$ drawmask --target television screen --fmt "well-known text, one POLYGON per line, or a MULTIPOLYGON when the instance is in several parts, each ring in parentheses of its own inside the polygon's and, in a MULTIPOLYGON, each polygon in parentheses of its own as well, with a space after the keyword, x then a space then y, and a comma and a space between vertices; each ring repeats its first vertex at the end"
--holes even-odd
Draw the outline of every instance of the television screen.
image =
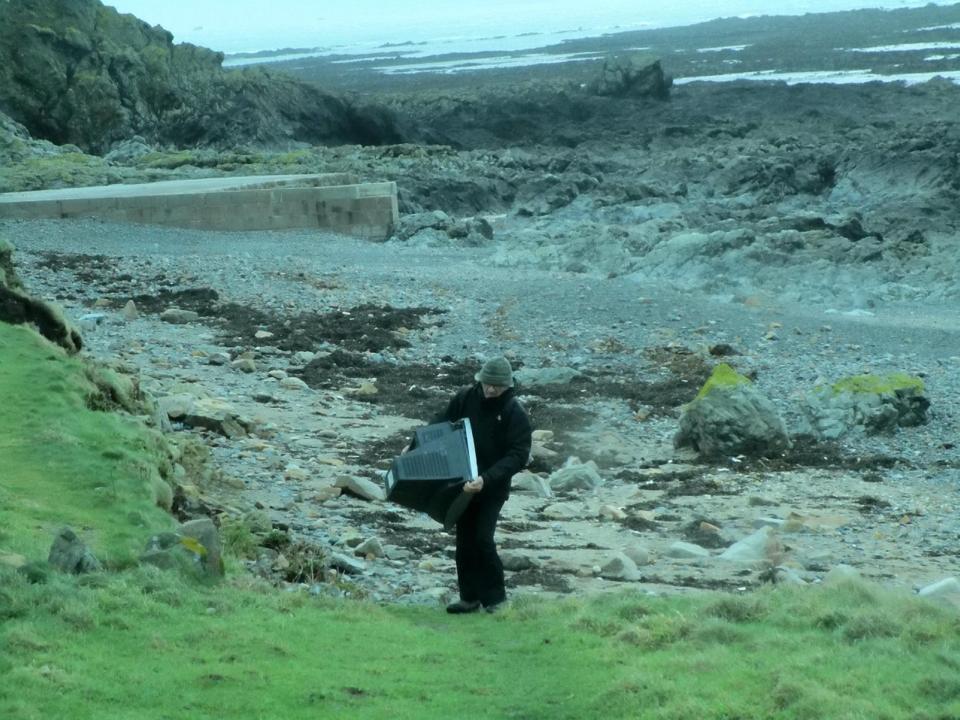
POLYGON ((446 422, 429 425, 418 429, 409 450, 394 460, 384 479, 387 499, 405 507, 424 512, 448 529, 452 528, 472 497, 462 491, 463 484, 478 476, 478 470, 470 420, 465 418, 452 423, 446 422))

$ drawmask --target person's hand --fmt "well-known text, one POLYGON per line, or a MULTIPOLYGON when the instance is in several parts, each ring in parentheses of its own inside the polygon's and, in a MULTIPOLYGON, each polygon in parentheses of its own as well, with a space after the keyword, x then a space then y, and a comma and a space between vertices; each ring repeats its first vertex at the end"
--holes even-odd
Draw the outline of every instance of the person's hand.
POLYGON ((478 477, 473 480, 464 484, 463 488, 464 492, 472 494, 478 493, 482 490, 484 485, 484 481, 482 477, 478 477))

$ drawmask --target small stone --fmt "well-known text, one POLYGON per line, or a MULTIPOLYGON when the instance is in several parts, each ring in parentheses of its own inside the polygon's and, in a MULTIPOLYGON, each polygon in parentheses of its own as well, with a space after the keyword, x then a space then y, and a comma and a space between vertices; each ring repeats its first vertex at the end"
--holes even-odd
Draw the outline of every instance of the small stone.
POLYGON ((259 330, 254 335, 255 339, 259 340, 263 340, 273 338, 274 334, 268 331, 259 330))
POLYGON ((186 394, 178 394, 160 398, 158 402, 159 410, 171 420, 180 420, 191 412, 195 401, 193 396, 186 394))
POLYGON ((368 479, 349 475, 344 475, 337 478, 335 483, 335 487, 340 488, 360 498, 373 501, 381 501, 385 499, 385 493, 383 488, 379 485, 368 479))
POLYGON ((600 573, 601 577, 606 579, 630 581, 639 579, 640 575, 636 565, 633 560, 624 553, 617 553, 602 566, 600 573))
POLYGON ((633 544, 623 549, 623 554, 630 558, 637 566, 646 565, 651 563, 652 559, 650 551, 645 547, 638 544, 633 544))
POLYGON ((764 527, 777 528, 781 527, 786 523, 783 519, 771 517, 762 517, 754 520, 752 524, 755 529, 759 529, 764 527))
POLYGON ((823 584, 828 585, 859 580, 862 578, 861 573, 855 568, 849 565, 843 564, 838 564, 829 571, 823 578, 823 584))
POLYGON ((919 589, 918 596, 960 607, 960 581, 955 577, 948 577, 919 589))
POLYGON ((351 390, 351 394, 362 397, 369 397, 377 395, 379 391, 375 383, 370 381, 364 382, 358 387, 351 390))
POLYGON ((534 557, 524 552, 518 551, 502 551, 500 555, 504 569, 515 572, 536 568, 540 566, 540 562, 534 557))
POLYGON ((281 386, 287 389, 301 391, 310 389, 307 383, 300 378, 289 376, 282 379, 280 383, 281 386))
POLYGON ((366 569, 366 565, 364 561, 341 553, 333 553, 330 557, 330 567, 340 572, 347 574, 362 574, 366 569))
POLYGON ((710 557, 710 550, 691 543, 678 541, 671 544, 666 551, 666 556, 677 559, 700 559, 710 557))
POLYGON ((300 481, 307 480, 310 476, 310 472, 295 464, 292 463, 286 467, 284 471, 284 477, 289 480, 300 481))
POLYGON ((256 364, 254 360, 249 358, 242 358, 242 357, 233 361, 231 365, 233 368, 245 373, 252 373, 256 371, 256 364))
POLYGON ((795 569, 788 567, 781 566, 776 568, 774 576, 774 580, 776 584, 799 585, 806 585, 806 582, 795 569))
POLYGON ((315 461, 322 465, 337 467, 343 467, 345 464, 343 460, 339 458, 335 457, 320 457, 315 461))
POLYGON ((160 320, 172 324, 185 324, 195 322, 200 318, 197 312, 176 308, 168 308, 161 313, 160 320))
POLYGON ((585 463, 569 462, 562 468, 551 474, 549 478, 549 484, 554 491, 588 490, 594 490, 604 482, 598 471, 597 465, 592 460, 585 463))
POLYGON ((122 310, 122 317, 127 321, 133 321, 139 319, 139 311, 134 301, 131 298, 124 306, 122 310))
POLYGON ((314 495, 310 499, 314 502, 321 503, 321 504, 338 497, 342 494, 342 490, 343 489, 327 485, 329 486, 323 486, 316 490, 314 495))
POLYGON ((556 503, 544 507, 541 512, 544 518, 551 520, 567 521, 577 519, 584 517, 583 508, 575 507, 567 503, 556 503))
POLYGON ((380 558, 385 556, 385 550, 379 538, 375 537, 371 537, 358 545, 353 549, 355 554, 362 557, 367 557, 380 558))
POLYGON ((612 505, 607 504, 600 506, 598 515, 601 520, 606 520, 621 521, 626 519, 627 515, 622 509, 612 505))
POLYGON ((720 559, 733 562, 753 564, 769 562, 775 559, 781 548, 779 541, 770 527, 766 526, 732 545, 719 555, 720 559))
POLYGON ((207 358, 207 364, 214 366, 222 366, 227 365, 230 361, 230 357, 226 353, 218 352, 213 352, 207 358))
POLYGON ((542 498, 548 498, 552 496, 552 491, 546 479, 537 474, 525 471, 521 471, 514 476, 511 482, 512 489, 516 491, 523 491, 532 493, 542 498))

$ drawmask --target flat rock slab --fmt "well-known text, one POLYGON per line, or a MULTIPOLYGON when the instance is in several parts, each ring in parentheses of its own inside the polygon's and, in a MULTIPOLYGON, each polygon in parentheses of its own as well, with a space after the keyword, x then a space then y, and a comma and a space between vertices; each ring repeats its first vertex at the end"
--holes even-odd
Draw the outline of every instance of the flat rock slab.
POLYGON ((124 184, 0 194, 0 218, 52 218, 95 217, 117 221, 213 230, 263 230, 310 227, 375 239, 390 237, 399 219, 396 183, 361 183, 348 173, 328 174, 228 177, 165 181, 141 184, 124 184))

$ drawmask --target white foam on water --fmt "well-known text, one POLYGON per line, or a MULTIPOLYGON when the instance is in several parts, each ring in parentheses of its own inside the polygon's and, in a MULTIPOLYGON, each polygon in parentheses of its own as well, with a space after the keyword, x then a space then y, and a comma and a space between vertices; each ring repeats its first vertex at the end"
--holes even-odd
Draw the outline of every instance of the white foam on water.
POLYGON ((912 85, 927 82, 938 77, 960 84, 960 71, 952 71, 921 73, 879 74, 865 70, 790 72, 761 71, 675 78, 674 85, 681 85, 696 82, 732 82, 741 80, 775 82, 783 82, 789 85, 808 83, 813 84, 859 84, 871 82, 896 82, 912 85))
POLYGON ((904 52, 919 51, 960 49, 960 42, 934 42, 932 43, 909 43, 893 45, 867 47, 865 48, 850 48, 846 50, 849 52, 859 52, 863 53, 872 52, 904 52))
POLYGON ((521 56, 502 56, 479 59, 464 59, 389 66, 381 66, 374 69, 384 74, 391 75, 429 73, 455 74, 465 72, 496 69, 593 60, 603 55, 603 53, 579 53, 563 55, 533 54, 521 56))
POLYGON ((701 53, 708 53, 728 51, 739 52, 751 46, 749 44, 742 45, 723 46, 703 48, 697 49, 696 52, 701 53))
MULTIPOLYGON (((941 25, 918 28, 917 31, 933 31, 945 29, 960 29, 960 23, 953 23, 951 24, 941 25)), ((908 30, 903 32, 909 32, 908 30)))

